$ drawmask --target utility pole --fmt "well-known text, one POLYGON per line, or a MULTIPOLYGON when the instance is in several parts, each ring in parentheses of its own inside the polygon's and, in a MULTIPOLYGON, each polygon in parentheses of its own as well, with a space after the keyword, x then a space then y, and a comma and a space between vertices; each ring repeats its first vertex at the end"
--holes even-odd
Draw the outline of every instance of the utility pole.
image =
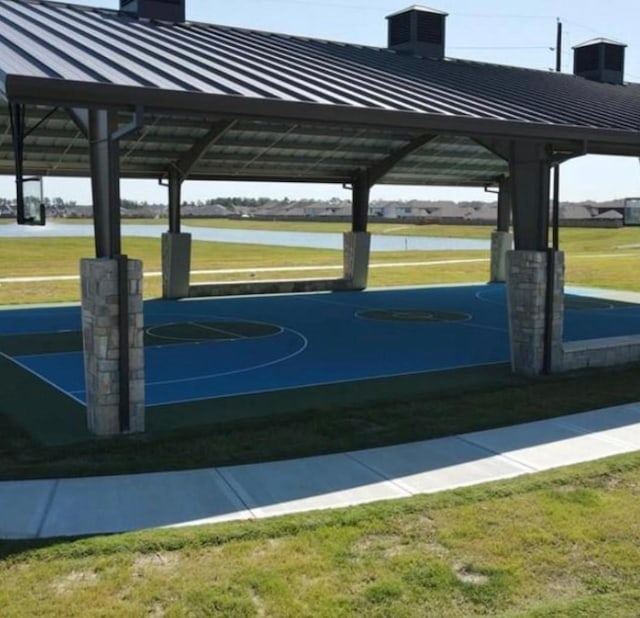
MULTIPOLYGON (((551 221, 552 229, 552 246, 547 249, 547 279, 545 305, 545 329, 543 370, 545 374, 550 374, 552 370, 553 329, 554 289, 556 255, 559 248, 559 204, 560 182, 560 164, 556 163, 553 167, 553 187, 551 221)), ((556 72, 561 72, 562 50, 562 24, 558 17, 557 22, 556 61, 556 72)))
MULTIPOLYGON (((555 252, 559 247, 559 204, 560 182, 560 164, 554 165, 552 220, 552 247, 555 252)), ((556 54, 556 72, 561 72, 562 66, 562 39, 563 27, 559 17, 557 20, 557 31, 556 54)))

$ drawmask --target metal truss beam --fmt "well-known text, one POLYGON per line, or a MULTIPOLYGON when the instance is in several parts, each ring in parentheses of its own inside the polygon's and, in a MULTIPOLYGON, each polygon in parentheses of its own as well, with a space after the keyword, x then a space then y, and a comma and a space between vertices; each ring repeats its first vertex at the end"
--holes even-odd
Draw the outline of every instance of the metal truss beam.
POLYGON ((401 148, 393 152, 387 157, 368 168, 367 172, 368 180, 371 187, 375 184, 390 171, 401 161, 406 157, 433 140, 438 136, 431 134, 422 134, 412 139, 401 148))
POLYGON ((182 180, 186 179, 199 161, 207 151, 213 145, 235 124, 235 120, 224 120, 216 123, 201 137, 195 142, 191 148, 170 166, 177 170, 182 180))

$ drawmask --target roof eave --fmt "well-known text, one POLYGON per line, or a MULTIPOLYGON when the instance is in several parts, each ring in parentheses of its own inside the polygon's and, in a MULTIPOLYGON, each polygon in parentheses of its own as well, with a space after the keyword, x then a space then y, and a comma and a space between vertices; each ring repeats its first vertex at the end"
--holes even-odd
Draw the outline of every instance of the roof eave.
POLYGON ((439 134, 518 140, 562 141, 579 142, 583 153, 618 154, 640 156, 640 130, 633 132, 622 130, 501 120, 489 118, 468 117, 337 105, 328 105, 249 97, 212 94, 197 92, 170 91, 157 89, 17 75, 8 75, 5 80, 6 98, 17 103, 65 107, 99 109, 114 108, 125 110, 141 106, 152 112, 177 114, 198 114, 223 117, 278 120, 288 122, 306 122, 364 127, 410 129, 428 131, 439 134))

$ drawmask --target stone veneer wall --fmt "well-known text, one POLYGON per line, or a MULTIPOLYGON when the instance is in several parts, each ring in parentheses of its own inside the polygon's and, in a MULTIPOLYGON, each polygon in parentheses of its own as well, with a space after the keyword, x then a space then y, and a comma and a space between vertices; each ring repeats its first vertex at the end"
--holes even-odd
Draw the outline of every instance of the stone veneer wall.
POLYGON ((189 288, 191 257, 191 234, 185 233, 163 233, 161 242, 162 260, 162 280, 163 298, 168 299, 184 298, 189 296, 189 288))
MULTIPOLYGON (((547 261, 548 253, 543 251, 528 251, 519 250, 507 252, 507 282, 509 325, 511 346, 511 361, 514 372, 526 375, 536 375, 542 373, 544 366, 544 354, 546 327, 547 261)), ((564 303, 564 254, 558 251, 555 255, 555 271, 553 304, 551 371, 562 370, 563 351, 562 338, 564 303)))
MULTIPOLYGON (((87 399, 87 418, 90 431, 98 435, 115 435, 120 433, 119 412, 120 393, 119 364, 120 351, 119 342, 118 262, 114 259, 81 259, 82 321, 87 399)), ((145 431, 143 323, 142 280, 142 262, 138 260, 128 260, 128 303, 130 386, 130 432, 145 431)))
POLYGON ((512 249, 513 241, 513 236, 510 232, 493 231, 491 237, 491 252, 490 275, 490 282, 493 283, 505 282, 507 278, 507 271, 506 254, 512 249))
POLYGON ((564 343, 563 352, 562 368, 566 371, 594 367, 607 367, 640 361, 640 335, 634 335, 576 341, 564 343))
POLYGON ((368 279, 369 262, 371 238, 371 234, 367 232, 345 232, 343 238, 344 250, 343 254, 344 258, 344 278, 347 282, 348 288, 355 290, 361 290, 366 288, 368 279))
POLYGON ((258 294, 298 293, 310 292, 360 290, 366 287, 368 274, 370 243, 371 234, 365 232, 346 232, 344 236, 344 272, 342 278, 291 279, 259 281, 238 281, 234 282, 193 284, 189 286, 189 297, 197 297, 258 294))
POLYGON ((342 291, 350 289, 348 283, 345 279, 319 279, 299 279, 248 281, 239 281, 223 283, 212 283, 192 284, 189 288, 189 296, 194 298, 201 297, 212 297, 242 295, 277 294, 302 293, 330 291, 342 291))

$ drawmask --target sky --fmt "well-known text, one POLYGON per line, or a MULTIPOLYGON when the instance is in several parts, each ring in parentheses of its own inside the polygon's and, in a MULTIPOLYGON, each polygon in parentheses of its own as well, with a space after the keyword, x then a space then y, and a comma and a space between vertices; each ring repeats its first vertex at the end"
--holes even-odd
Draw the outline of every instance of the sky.
MULTIPOLYGON (((429 0, 429 7, 447 11, 446 56, 546 70, 551 70, 555 65, 556 27, 559 18, 563 25, 563 72, 572 72, 572 46, 600 36, 627 43, 625 80, 640 82, 640 41, 637 34, 640 21, 640 1, 632 0, 538 0, 534 3, 517 0, 429 0)), ((386 16, 412 4, 407 0, 186 0, 187 19, 191 20, 375 46, 386 46, 386 16)), ((561 199, 565 201, 595 200, 599 201, 640 195, 640 162, 637 158, 588 156, 562 164, 561 199)), ((186 181, 183 186, 183 199, 188 201, 227 196, 328 199, 332 197, 349 198, 349 193, 340 186, 289 184, 186 181)), ((492 201, 494 196, 478 189, 426 187, 378 187, 372 191, 372 199, 477 200, 492 201)), ((81 203, 90 203, 90 181, 81 179, 45 179, 45 194, 50 197, 58 196, 81 203)), ((166 190, 155 181, 123 180, 121 186, 122 198, 166 202, 166 190)), ((118 9, 120 0, 66 0, 67 3, 118 9)), ((0 195, 14 196, 13 178, 0 178, 0 195)))

